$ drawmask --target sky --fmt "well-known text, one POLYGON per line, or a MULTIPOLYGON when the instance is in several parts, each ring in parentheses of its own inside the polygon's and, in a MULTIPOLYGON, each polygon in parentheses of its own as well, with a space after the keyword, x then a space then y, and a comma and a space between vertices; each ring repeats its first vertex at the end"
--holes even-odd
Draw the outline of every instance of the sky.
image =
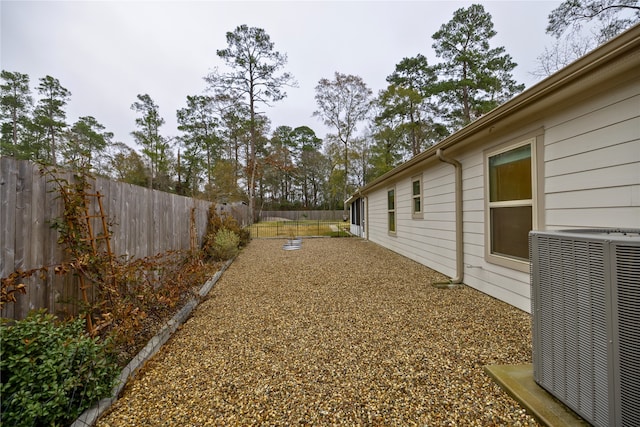
POLYGON ((119 141, 138 149, 130 134, 135 128, 136 112, 130 109, 138 94, 150 94, 166 122, 160 132, 167 137, 178 136, 176 110, 186 107, 186 96, 205 94, 207 87, 203 78, 217 67, 227 70, 215 50, 227 48, 226 33, 243 24, 264 29, 279 52, 287 55, 288 61, 284 70, 293 74, 298 84, 296 88, 287 88, 285 99, 263 109, 272 122, 272 130, 279 126, 310 126, 321 139, 331 130, 311 115, 316 109, 315 88, 321 78, 333 79, 335 72, 360 76, 375 95, 387 86, 385 79, 402 59, 422 54, 433 64, 439 62, 432 48, 432 35, 451 19, 457 9, 480 2, 491 15, 497 35, 490 41, 492 47, 502 46, 518 65, 513 74, 517 81, 530 87, 539 80, 530 73, 536 69, 536 59, 554 40, 545 33, 548 14, 559 5, 560 1, 346 1, 96 1, 0 1, 0 63, 2 70, 29 74, 34 99, 38 98, 36 89, 40 78, 50 74, 72 93, 66 108, 68 123, 73 124, 80 116, 93 116, 119 141))

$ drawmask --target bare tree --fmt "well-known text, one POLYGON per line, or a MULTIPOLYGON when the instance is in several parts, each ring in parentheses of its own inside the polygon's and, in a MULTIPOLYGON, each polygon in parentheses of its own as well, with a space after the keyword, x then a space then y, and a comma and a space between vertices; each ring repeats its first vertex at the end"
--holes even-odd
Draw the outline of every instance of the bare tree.
POLYGON ((636 0, 566 0, 549 14, 549 23, 546 30, 547 33, 556 37, 557 41, 552 47, 546 47, 544 52, 537 57, 538 68, 530 74, 539 77, 545 77, 562 68, 592 50, 599 45, 614 37, 640 21, 640 2, 636 0))
POLYGON ((573 37, 557 39, 552 47, 546 47, 543 53, 537 57, 537 68, 529 74, 539 78, 544 78, 550 75, 574 61, 578 58, 583 56, 596 47, 596 44, 593 38, 576 35, 573 37))
POLYGON ((600 29, 598 39, 598 44, 602 43, 640 21, 640 5, 638 0, 565 0, 562 4, 552 11, 549 16, 549 23, 546 32, 558 38, 569 29, 580 30, 584 24, 591 22, 595 20, 600 22, 600 29))
MULTIPOLYGON (((336 129, 336 138, 343 144, 344 176, 343 190, 344 200, 349 197, 348 186, 349 158, 348 153, 349 147, 354 138, 358 123, 366 118, 370 108, 372 92, 360 76, 348 75, 335 72, 335 80, 321 79, 315 89, 316 93, 315 98, 319 109, 312 114, 320 118, 326 125, 336 129)), ((347 206, 344 205, 344 215, 347 216, 347 206)))

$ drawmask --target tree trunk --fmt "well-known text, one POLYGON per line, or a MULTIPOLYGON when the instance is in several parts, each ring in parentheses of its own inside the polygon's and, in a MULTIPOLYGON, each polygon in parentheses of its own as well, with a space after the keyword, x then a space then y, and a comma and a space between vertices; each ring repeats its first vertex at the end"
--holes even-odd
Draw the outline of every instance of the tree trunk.
POLYGON ((57 165, 56 154, 55 136, 55 132, 53 128, 51 128, 50 131, 50 152, 52 165, 57 165))
POLYGON ((249 215, 249 225, 253 224, 255 212, 254 190, 256 169, 257 166, 256 161, 256 131, 255 114, 254 105, 253 92, 252 90, 249 97, 250 99, 250 142, 249 151, 250 173, 248 189, 249 215))
POLYGON ((347 217, 348 218, 347 206, 345 202, 347 200, 348 196, 348 145, 345 141, 344 159, 345 173, 344 186, 343 209, 343 218, 345 221, 347 217))
POLYGON ((12 131, 13 135, 12 136, 13 140, 14 150, 18 143, 17 132, 17 125, 18 121, 17 116, 17 109, 13 107, 12 115, 13 127, 12 131))

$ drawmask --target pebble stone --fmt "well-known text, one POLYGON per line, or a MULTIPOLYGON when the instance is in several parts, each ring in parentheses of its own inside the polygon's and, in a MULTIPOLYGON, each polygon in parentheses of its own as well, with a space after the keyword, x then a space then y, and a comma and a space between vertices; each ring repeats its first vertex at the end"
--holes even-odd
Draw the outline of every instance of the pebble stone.
POLYGON ((282 240, 254 240, 243 250, 185 324, 176 333, 127 385, 121 397, 97 422, 97 427, 148 426, 537 426, 537 422, 487 376, 482 367, 489 364, 519 364, 531 362, 531 315, 468 287, 437 289, 430 284, 447 279, 443 275, 368 241, 355 238, 329 239, 304 239, 299 251, 282 250, 282 240))

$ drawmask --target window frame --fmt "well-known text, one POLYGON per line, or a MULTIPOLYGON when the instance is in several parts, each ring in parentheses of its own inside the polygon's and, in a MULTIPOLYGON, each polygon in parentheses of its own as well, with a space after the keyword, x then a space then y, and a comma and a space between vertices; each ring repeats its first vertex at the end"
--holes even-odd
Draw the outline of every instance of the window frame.
POLYGON ((411 198, 411 209, 412 219, 423 219, 424 207, 423 189, 422 178, 422 174, 420 174, 411 178, 410 190, 411 198), (419 194, 414 194, 414 183, 419 182, 419 194), (420 206, 420 210, 418 211, 415 210, 416 203, 416 199, 418 199, 420 206))
POLYGON ((395 236, 397 233, 397 196, 396 187, 395 186, 387 188, 387 231, 389 235, 395 236), (390 198, 391 192, 393 199, 393 207, 390 206, 390 198), (393 230, 391 227, 392 222, 390 221, 393 215, 393 230))
POLYGON ((539 143, 538 136, 534 135, 496 146, 484 152, 484 164, 485 198, 484 202, 485 208, 485 261, 524 272, 530 272, 530 260, 526 260, 516 257, 492 252, 492 227, 491 208, 531 206, 532 230, 537 230, 539 226, 538 222, 539 214, 539 190, 541 186, 538 180, 540 175, 537 170, 541 167, 540 145, 541 146, 541 136, 539 143), (491 202, 490 198, 491 194, 490 181, 490 158, 525 146, 530 145, 531 161, 531 199, 523 199, 491 202))

